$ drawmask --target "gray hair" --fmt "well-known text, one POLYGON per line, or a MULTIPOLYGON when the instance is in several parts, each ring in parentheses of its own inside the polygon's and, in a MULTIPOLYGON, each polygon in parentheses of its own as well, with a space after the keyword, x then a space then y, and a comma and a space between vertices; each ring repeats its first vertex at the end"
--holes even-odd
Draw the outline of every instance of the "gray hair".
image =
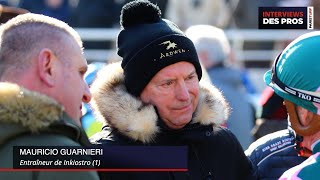
POLYGON ((210 60, 215 62, 213 63, 216 64, 225 61, 230 53, 230 45, 228 40, 223 30, 219 28, 213 26, 207 25, 197 25, 189 27, 186 31, 186 34, 193 42, 195 46, 198 53, 202 51, 203 51, 207 52, 210 60))

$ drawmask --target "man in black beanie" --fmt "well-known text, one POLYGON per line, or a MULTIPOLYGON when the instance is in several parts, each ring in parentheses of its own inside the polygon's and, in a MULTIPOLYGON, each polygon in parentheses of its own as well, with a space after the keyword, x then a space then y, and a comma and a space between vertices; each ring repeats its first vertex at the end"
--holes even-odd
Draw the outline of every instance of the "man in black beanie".
POLYGON ((186 61, 192 63, 195 67, 198 78, 200 81, 202 75, 201 68, 195 48, 191 40, 185 36, 181 30, 173 23, 160 17, 161 13, 158 7, 146 1, 134 1, 123 7, 120 22, 122 29, 119 34, 118 39, 118 53, 123 59, 121 65, 124 71, 126 87, 130 93, 136 96, 140 95, 144 88, 156 73, 165 67, 180 61, 186 61))
POLYGON ((233 134, 227 129, 220 126, 226 121, 229 111, 228 105, 221 93, 212 84, 199 83, 202 75, 201 68, 195 48, 191 40, 184 35, 175 24, 161 17, 161 13, 158 7, 148 1, 139 0, 128 3, 124 6, 121 13, 121 30, 118 37, 118 54, 123 58, 122 62, 108 65, 101 70, 91 87, 93 98, 91 102, 98 119, 102 119, 105 125, 102 131, 91 138, 92 142, 106 146, 115 145, 156 146, 188 146, 188 172, 167 172, 149 173, 145 172, 125 173, 106 173, 108 179, 219 179, 237 180, 251 179, 253 171, 251 164, 246 157, 240 144, 233 134))

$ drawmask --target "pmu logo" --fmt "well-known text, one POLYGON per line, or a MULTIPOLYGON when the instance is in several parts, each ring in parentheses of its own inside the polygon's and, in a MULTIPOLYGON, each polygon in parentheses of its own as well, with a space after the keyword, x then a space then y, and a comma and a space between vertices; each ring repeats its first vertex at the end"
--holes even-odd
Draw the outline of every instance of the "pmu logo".
POLYGON ((172 48, 173 49, 177 47, 177 44, 173 42, 172 43, 169 39, 169 41, 166 41, 159 44, 160 45, 167 45, 166 49, 168 50, 172 48))

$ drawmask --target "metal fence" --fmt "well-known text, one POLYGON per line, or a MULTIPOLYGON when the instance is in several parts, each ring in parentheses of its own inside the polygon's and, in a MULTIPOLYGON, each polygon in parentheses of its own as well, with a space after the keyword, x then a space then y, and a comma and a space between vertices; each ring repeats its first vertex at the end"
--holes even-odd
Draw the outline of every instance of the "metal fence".
MULTIPOLYGON (((262 43, 267 42, 273 42, 290 41, 294 39, 300 35, 311 31, 309 30, 268 30, 246 29, 230 29, 225 31, 227 36, 233 48, 235 54, 236 60, 243 62, 254 61, 270 61, 282 50, 281 47, 274 47, 271 49, 263 49, 259 48, 249 49, 244 48, 244 44, 248 42, 262 43)), ((76 28, 76 30, 80 35, 83 41, 98 42, 116 42, 116 39, 119 32, 119 28, 76 28)), ((90 61, 105 61, 115 54, 115 49, 85 49, 85 54, 86 58, 90 61)))
MULTIPOLYGON (((270 49, 269 47, 268 49, 260 48, 264 46, 255 47, 251 49, 244 47, 245 43, 253 43, 257 44, 262 43, 268 43, 281 42, 285 41, 289 42, 291 41, 300 35, 311 31, 309 30, 278 30, 236 29, 231 29, 225 31, 234 51, 235 56, 236 60, 240 61, 239 63, 243 64, 255 62, 259 62, 250 66, 243 65, 248 68, 247 69, 249 77, 256 87, 258 92, 261 92, 265 87, 263 80, 263 75, 269 67, 272 61, 283 48, 283 46, 278 47, 274 46, 270 49), (264 66, 254 66, 260 62, 264 62, 264 66)), ((81 36, 82 40, 92 42, 97 42, 110 41, 115 43, 117 36, 119 32, 119 29, 104 29, 80 28, 76 28, 76 30, 81 36)), ((116 54, 114 49, 85 49, 85 55, 88 60, 88 62, 101 61, 105 62, 116 54)))

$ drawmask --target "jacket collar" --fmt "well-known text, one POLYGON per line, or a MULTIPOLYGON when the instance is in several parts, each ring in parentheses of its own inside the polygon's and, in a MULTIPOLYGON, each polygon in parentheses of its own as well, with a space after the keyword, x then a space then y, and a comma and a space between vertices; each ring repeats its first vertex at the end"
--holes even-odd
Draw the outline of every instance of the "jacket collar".
MULTIPOLYGON (((128 93, 125 88, 123 71, 119 63, 114 63, 106 66, 100 70, 95 81, 91 86, 91 90, 93 97, 91 104, 98 119, 103 121, 111 127, 116 129, 121 133, 134 140, 142 141, 144 144, 152 141, 160 130, 160 128, 157 124, 158 117, 154 106, 148 104, 144 104, 140 99, 128 93)), ((203 125, 219 125, 225 123, 229 113, 229 108, 228 104, 218 89, 209 83, 200 82, 199 102, 192 119, 191 123, 199 123, 203 125)))
POLYGON ((63 117, 63 107, 54 100, 46 96, 39 93, 28 90, 15 84, 4 82, 0 82, 0 124, 18 124, 28 129, 32 132, 37 132, 47 127, 54 122, 56 122, 63 117))

